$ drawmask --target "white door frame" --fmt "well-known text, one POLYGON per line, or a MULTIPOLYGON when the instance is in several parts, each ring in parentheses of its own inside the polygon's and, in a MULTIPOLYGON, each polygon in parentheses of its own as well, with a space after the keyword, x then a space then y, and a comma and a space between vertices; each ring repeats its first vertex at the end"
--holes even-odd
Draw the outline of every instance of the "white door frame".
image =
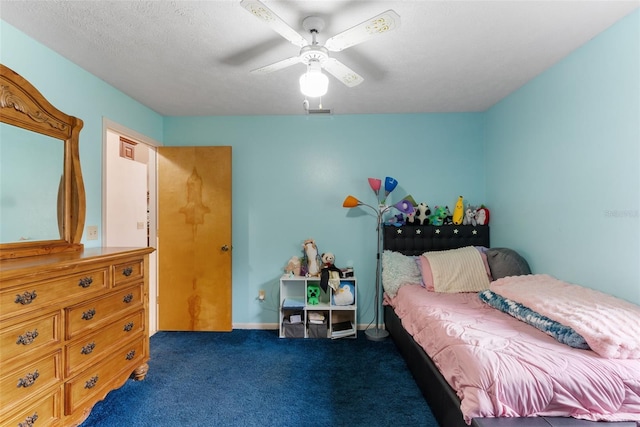
MULTIPOLYGON (((103 173, 102 182, 102 211, 101 238, 104 243, 108 232, 106 225, 106 198, 107 194, 106 190, 109 177, 106 172, 107 150, 107 132, 110 131, 129 139, 149 146, 150 150, 149 161, 147 165, 149 177, 148 183, 149 199, 149 246, 157 248, 157 207, 156 148, 163 145, 163 144, 149 137, 117 123, 107 118, 103 117, 103 160, 102 169, 103 173)), ((157 253, 155 251, 149 255, 149 330, 151 336, 157 331, 157 253)))

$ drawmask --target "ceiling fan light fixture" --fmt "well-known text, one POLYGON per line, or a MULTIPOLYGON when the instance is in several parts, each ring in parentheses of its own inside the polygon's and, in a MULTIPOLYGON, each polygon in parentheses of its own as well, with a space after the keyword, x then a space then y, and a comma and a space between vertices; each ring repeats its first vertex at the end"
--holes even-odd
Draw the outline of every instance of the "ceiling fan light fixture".
POLYGON ((317 62, 311 62, 307 68, 307 72, 301 76, 299 81, 302 94, 310 98, 314 98, 323 96, 327 93, 329 80, 327 76, 321 72, 320 64, 317 62))

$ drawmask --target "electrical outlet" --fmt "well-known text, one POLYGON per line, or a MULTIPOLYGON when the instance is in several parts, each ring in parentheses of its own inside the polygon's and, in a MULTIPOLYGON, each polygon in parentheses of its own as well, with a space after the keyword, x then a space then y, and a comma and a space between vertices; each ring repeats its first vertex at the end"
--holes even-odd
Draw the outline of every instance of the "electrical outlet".
POLYGON ((88 226, 87 229, 87 240, 97 240, 98 238, 98 227, 94 225, 92 226, 88 226))

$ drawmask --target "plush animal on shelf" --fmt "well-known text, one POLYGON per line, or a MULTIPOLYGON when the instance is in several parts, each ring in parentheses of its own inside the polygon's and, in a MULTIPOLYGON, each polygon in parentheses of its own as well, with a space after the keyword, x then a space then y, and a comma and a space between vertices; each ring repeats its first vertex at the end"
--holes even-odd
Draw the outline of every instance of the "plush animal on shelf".
POLYGON ((483 205, 482 204, 478 210, 477 209, 476 220, 478 225, 488 225, 489 223, 490 213, 488 208, 487 208, 483 205))
POLYGON ((415 218, 416 222, 420 225, 427 225, 430 223, 429 220, 429 216, 431 213, 429 206, 424 203, 419 203, 416 209, 417 213, 415 214, 415 218))
POLYGON ((436 206, 434 209, 434 213, 433 214, 429 216, 429 224, 436 226, 440 226, 444 225, 444 218, 445 220, 447 214, 446 209, 445 207, 436 206))
POLYGON ((445 206, 446 215, 443 221, 443 225, 452 225, 453 223, 452 214, 448 206, 445 206))
POLYGON ((301 262, 299 258, 300 257, 294 256, 289 259, 287 266, 285 268, 285 273, 286 273, 291 276, 300 276, 301 272, 301 262))
POLYGON ((453 216, 452 220, 454 225, 461 225, 463 221, 464 215, 464 211, 463 196, 459 196, 453 211, 453 216))
POLYGON ((328 252, 322 254, 321 258, 322 262, 322 266, 320 274, 320 286, 324 292, 327 292, 329 286, 335 291, 338 287, 340 282, 341 270, 334 265, 335 257, 332 253, 328 252))
POLYGON ((403 215, 404 214, 400 213, 393 216, 386 221, 387 226, 388 225, 392 225, 398 227, 399 227, 405 224, 405 220, 403 215))
POLYGON ((354 304, 355 298, 355 289, 351 283, 344 282, 339 285, 338 289, 334 291, 333 295, 333 299, 332 303, 335 305, 340 306, 350 305, 354 304))
POLYGON ((413 225, 415 224, 415 220, 416 210, 413 211, 413 212, 406 215, 405 224, 413 225))
POLYGON ((306 276, 318 276, 320 272, 320 259, 315 241, 312 239, 308 239, 303 242, 303 250, 305 254, 306 264, 306 276))
POLYGON ((468 205, 466 211, 465 209, 465 213, 463 221, 463 225, 471 225, 476 226, 477 222, 476 221, 476 214, 477 210, 475 206, 468 205))
POLYGON ((319 304, 320 291, 320 287, 317 284, 313 283, 309 283, 307 286, 307 303, 310 305, 315 305, 319 304))

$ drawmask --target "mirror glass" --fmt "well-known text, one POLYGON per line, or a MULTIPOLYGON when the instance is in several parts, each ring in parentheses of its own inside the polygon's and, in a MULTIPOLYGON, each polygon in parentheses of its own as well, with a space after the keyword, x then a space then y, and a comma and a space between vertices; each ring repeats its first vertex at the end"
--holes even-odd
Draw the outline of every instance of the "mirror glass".
POLYGON ((62 183, 64 159, 64 141, 0 122, 0 243, 7 243, 27 241, 56 240, 61 239, 58 223, 58 191, 62 183))

